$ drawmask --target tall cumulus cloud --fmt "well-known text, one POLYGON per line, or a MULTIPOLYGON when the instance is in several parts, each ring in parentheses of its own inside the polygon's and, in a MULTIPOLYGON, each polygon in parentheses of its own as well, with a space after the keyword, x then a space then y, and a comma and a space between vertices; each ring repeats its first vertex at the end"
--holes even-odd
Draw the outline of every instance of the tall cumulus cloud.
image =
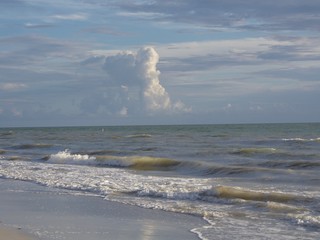
POLYGON ((165 88, 160 84, 160 71, 156 68, 159 61, 159 55, 153 47, 145 47, 138 50, 136 53, 132 52, 123 52, 116 55, 106 57, 103 67, 109 75, 109 80, 112 81, 115 86, 116 91, 119 91, 119 97, 117 103, 119 111, 124 115, 136 110, 145 112, 149 114, 160 112, 188 112, 192 110, 179 101, 175 102, 171 100, 169 95, 165 88))

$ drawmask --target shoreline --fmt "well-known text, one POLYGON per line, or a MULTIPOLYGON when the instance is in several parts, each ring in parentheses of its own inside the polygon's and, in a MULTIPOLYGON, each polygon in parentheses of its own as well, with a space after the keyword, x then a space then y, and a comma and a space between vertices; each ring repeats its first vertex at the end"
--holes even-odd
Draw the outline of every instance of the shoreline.
POLYGON ((51 188, 34 183, 8 179, 0 179, 0 240, 8 239, 17 240, 53 240, 57 239, 98 240, 112 239, 125 240, 129 239, 150 240, 195 240, 200 238, 194 233, 190 231, 207 224, 200 217, 194 216, 143 208, 110 201, 98 196, 90 195, 86 195, 68 190, 51 188), (6 234, 15 234, 20 238, 2 238, 6 234))

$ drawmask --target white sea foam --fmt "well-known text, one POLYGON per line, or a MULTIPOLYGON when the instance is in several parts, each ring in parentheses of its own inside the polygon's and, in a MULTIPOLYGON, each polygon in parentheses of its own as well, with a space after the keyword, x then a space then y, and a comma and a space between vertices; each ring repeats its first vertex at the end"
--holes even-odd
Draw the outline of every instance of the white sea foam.
POLYGON ((302 138, 296 137, 298 138, 284 138, 281 140, 286 141, 301 142, 320 142, 320 137, 316 138, 302 138))
POLYGON ((310 215, 310 213, 306 211, 306 212, 298 214, 288 214, 288 216, 292 218, 298 225, 308 227, 319 229, 320 227, 320 216, 318 215, 319 216, 310 215))
POLYGON ((94 163, 95 157, 92 157, 88 155, 74 154, 72 154, 67 148, 66 150, 58 152, 58 153, 50 155, 50 157, 48 160, 48 162, 53 163, 74 164, 78 164, 93 165, 94 163))

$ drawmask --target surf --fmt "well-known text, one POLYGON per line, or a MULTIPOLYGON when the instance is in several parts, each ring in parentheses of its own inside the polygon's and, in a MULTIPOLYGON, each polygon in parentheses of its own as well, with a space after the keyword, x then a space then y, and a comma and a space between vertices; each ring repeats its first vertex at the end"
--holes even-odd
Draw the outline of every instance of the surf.
POLYGON ((252 147, 250 148, 241 148, 232 152, 234 154, 245 155, 262 154, 273 154, 278 152, 276 148, 271 148, 265 147, 261 148, 255 147, 257 148, 252 147))
MULTIPOLYGON (((97 156, 86 154, 73 153, 67 149, 51 155, 42 159, 49 163, 67 164, 82 165, 87 165, 101 167, 109 167, 128 168, 136 170, 165 170, 178 165, 182 162, 173 159, 160 157, 142 156, 133 155, 131 156, 100 155, 95 155, 97 156)), ((90 152, 93 153, 100 153, 98 154, 109 152, 107 151, 100 151, 98 152, 90 152)))
POLYGON ((215 191, 218 197, 222 198, 231 199, 240 199, 250 201, 259 201, 266 202, 270 201, 271 202, 286 203, 294 201, 305 201, 309 199, 306 197, 287 193, 279 192, 272 192, 256 191, 238 187, 223 186, 219 186, 215 188, 215 191))
POLYGON ((181 164, 181 162, 173 159, 167 158, 158 157, 144 156, 97 156, 96 158, 96 162, 100 165, 104 165, 116 167, 125 167, 136 170, 142 170, 140 171, 147 170, 165 170, 181 164))

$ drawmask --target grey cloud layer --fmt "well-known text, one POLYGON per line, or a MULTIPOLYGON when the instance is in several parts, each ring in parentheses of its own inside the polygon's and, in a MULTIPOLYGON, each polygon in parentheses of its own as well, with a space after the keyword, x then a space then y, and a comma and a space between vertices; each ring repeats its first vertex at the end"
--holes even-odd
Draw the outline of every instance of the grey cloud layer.
POLYGON ((157 0, 150 2, 132 1, 119 4, 122 9, 130 13, 145 13, 154 14, 154 19, 162 21, 176 21, 194 24, 199 24, 211 28, 229 28, 242 29, 271 30, 319 30, 320 10, 320 2, 316 0, 309 0, 305 1, 295 0, 285 0, 281 1, 273 0, 267 1, 245 0, 226 0, 222 1, 218 0, 178 0, 174 1, 164 0, 157 0))

